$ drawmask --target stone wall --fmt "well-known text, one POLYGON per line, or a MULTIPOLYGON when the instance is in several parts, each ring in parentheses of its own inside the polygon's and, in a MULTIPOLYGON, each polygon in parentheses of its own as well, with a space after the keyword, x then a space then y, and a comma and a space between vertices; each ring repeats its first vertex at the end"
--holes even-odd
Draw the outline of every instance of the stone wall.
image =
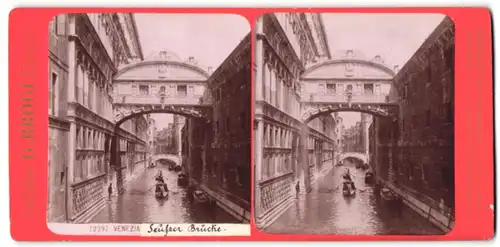
POLYGON ((66 15, 58 15, 50 22, 48 31, 49 35, 48 63, 49 67, 48 79, 49 87, 52 87, 49 103, 56 107, 52 112, 49 105, 49 124, 48 171, 48 198, 47 221, 54 222, 60 222, 65 220, 65 192, 67 175, 66 166, 68 163, 68 142, 69 122, 64 120, 67 114, 67 91, 68 69, 68 42, 65 36, 67 27, 67 22, 66 15))
POLYGON ((186 119, 186 132, 183 138, 182 142, 187 143, 186 158, 186 162, 189 167, 189 173, 192 179, 194 179, 199 182, 203 181, 208 176, 204 176, 207 171, 206 166, 203 155, 205 155, 207 151, 210 153, 208 144, 212 138, 210 133, 211 125, 203 122, 192 119, 186 119))
POLYGON ((49 139, 48 174, 48 184, 49 188, 48 195, 47 222, 65 222, 65 208, 66 206, 65 202, 66 198, 65 193, 67 174, 66 167, 68 160, 68 144, 69 124, 64 122, 59 121, 49 120, 49 139))
POLYGON ((210 151, 210 160, 217 170, 217 176, 219 179, 217 187, 225 191, 244 208, 249 209, 250 195, 250 112, 250 95, 248 92, 250 89, 250 66, 248 65, 229 78, 224 85, 224 89, 225 93, 217 105, 214 105, 214 119, 217 119, 218 129, 214 135, 215 144, 210 151))

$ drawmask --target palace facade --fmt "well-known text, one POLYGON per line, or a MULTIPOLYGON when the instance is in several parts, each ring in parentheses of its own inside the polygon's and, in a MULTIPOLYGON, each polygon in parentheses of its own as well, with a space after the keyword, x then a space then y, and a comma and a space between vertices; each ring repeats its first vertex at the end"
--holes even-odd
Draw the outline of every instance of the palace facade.
POLYGON ((275 13, 264 15, 258 19, 256 27, 254 71, 255 78, 254 143, 255 205, 256 220, 259 227, 264 227, 274 220, 290 206, 297 186, 301 192, 306 192, 316 180, 335 160, 336 146, 337 120, 335 115, 327 115, 316 118, 303 126, 300 117, 303 88, 300 77, 308 66, 319 61, 331 59, 322 20, 320 14, 310 13, 275 13), (299 162, 300 152, 307 152, 303 155, 307 161, 299 162), (305 134, 303 142, 299 142, 301 134, 305 134))
POLYGON ((94 13, 92 14, 65 14, 56 16, 49 24, 49 185, 49 191, 47 220, 51 222, 84 222, 97 211, 103 207, 104 197, 108 184, 112 184, 114 191, 119 191, 130 175, 144 168, 146 164, 146 151, 148 122, 145 117, 137 117, 115 127, 113 118, 113 74, 121 67, 135 61, 143 60, 133 15, 124 13, 94 13), (111 161, 111 140, 118 137, 119 161, 111 161))

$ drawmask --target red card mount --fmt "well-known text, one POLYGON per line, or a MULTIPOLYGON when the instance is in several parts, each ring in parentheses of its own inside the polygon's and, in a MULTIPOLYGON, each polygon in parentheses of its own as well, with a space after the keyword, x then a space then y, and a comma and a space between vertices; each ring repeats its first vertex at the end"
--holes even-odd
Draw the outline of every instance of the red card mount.
POLYGON ((11 11, 9 31, 10 159, 11 233, 14 240, 179 241, 201 240, 234 241, 295 241, 451 240, 490 239, 494 233, 493 102, 491 14, 487 8, 429 8, 227 9, 107 8, 19 8, 11 11))

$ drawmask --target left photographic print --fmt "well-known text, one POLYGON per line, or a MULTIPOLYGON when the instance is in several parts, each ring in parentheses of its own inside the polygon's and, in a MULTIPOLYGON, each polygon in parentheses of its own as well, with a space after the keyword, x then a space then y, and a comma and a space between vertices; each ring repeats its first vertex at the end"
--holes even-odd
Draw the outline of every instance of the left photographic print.
POLYGON ((250 57, 250 25, 244 17, 230 14, 106 13, 61 14, 54 17, 48 25, 49 134, 47 223, 50 230, 57 234, 109 235, 249 235, 251 170, 250 157, 251 68, 250 57))

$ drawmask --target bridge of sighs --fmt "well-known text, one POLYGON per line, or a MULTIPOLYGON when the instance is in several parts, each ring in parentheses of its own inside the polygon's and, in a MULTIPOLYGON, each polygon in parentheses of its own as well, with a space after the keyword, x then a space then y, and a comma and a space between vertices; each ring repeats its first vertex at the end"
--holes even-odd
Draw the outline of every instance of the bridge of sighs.
MULTIPOLYGON (((366 113, 384 121, 394 122, 396 125, 390 125, 397 129, 397 120, 399 113, 399 98, 394 88, 392 88, 393 79, 397 72, 398 66, 388 67, 380 56, 376 56, 372 59, 368 59, 362 54, 348 49, 335 55, 336 59, 319 62, 307 68, 300 78, 302 83, 301 106, 301 119, 304 126, 315 118, 337 112, 355 112, 366 113)), ((310 172, 307 165, 306 131, 302 131, 300 148, 301 152, 300 159, 303 168, 301 177, 306 188, 310 186, 310 172)))
MULTIPOLYGON (((186 61, 181 60, 179 56, 169 51, 161 51, 153 53, 144 60, 120 69, 113 79, 114 92, 113 97, 115 133, 121 124, 128 120, 141 115, 156 113, 163 113, 179 115, 209 124, 211 119, 212 99, 207 86, 207 82, 211 72, 211 68, 204 68, 192 58, 186 61)), ((128 148, 125 140, 118 140, 120 136, 115 134, 111 144, 111 163, 117 167, 121 167, 120 152, 128 148)))

